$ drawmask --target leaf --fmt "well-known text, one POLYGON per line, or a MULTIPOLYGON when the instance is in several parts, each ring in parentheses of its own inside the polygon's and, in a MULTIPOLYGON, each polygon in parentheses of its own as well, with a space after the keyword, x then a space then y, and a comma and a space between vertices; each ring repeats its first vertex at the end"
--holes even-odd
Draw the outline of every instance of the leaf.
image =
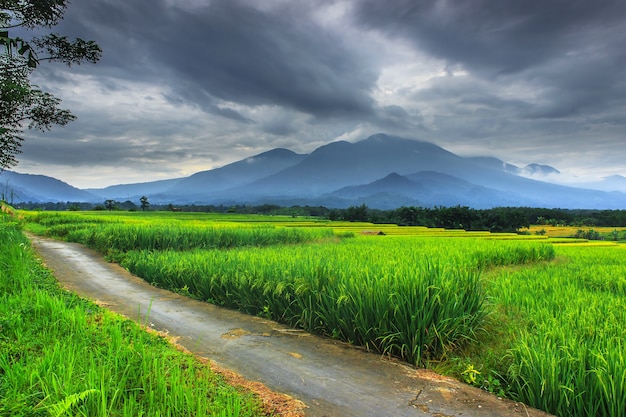
POLYGON ((19 48, 18 52, 20 55, 24 55, 26 52, 31 50, 31 48, 29 44, 25 42, 22 41, 21 43, 21 47, 19 48))
POLYGON ((49 406, 48 410, 51 416, 56 417, 60 417, 65 414, 74 406, 80 402, 85 400, 89 395, 100 392, 96 389, 89 389, 80 393, 72 394, 66 397, 60 401, 56 403, 49 406))

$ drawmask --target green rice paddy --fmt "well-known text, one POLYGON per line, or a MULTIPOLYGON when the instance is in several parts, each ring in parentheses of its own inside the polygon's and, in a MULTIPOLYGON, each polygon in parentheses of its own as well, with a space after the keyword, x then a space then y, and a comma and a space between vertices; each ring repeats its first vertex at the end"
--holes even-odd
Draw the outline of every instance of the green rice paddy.
POLYGON ((254 216, 189 213, 65 213, 21 212, 22 221, 29 230, 90 245, 151 283, 201 300, 273 319, 424 366, 451 373, 468 382, 560 416, 623 416, 626 409, 626 368, 623 330, 626 326, 626 247, 614 242, 593 242, 536 235, 499 234, 364 223, 354 223, 273 216, 254 216))

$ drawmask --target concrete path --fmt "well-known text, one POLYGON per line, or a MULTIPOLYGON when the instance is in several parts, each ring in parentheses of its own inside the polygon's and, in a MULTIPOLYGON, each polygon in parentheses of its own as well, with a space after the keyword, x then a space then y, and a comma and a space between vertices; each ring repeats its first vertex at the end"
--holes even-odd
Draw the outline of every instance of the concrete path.
POLYGON ((104 304, 111 310, 180 338, 179 343, 189 350, 239 374, 249 380, 261 382, 275 391, 287 394, 306 404, 306 415, 322 417, 445 416, 508 416, 539 417, 547 414, 528 408, 522 404, 500 399, 483 391, 424 370, 417 370, 409 366, 331 340, 292 330, 277 323, 196 301, 153 287, 117 265, 105 262, 100 255, 80 245, 31 236, 33 247, 64 287, 84 297, 104 304))

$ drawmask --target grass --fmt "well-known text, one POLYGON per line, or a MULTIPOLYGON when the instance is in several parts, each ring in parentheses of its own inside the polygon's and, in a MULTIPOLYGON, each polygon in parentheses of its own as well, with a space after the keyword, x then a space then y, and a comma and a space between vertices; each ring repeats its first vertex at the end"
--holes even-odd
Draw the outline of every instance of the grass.
MULTIPOLYGON (((445 356, 447 351, 472 340, 485 315, 483 305, 485 296, 481 288, 480 271, 494 265, 524 263, 552 257, 552 248, 533 239, 500 241, 475 238, 497 237, 489 233, 469 233, 439 229, 407 228, 408 236, 384 236, 384 241, 366 238, 342 240, 330 239, 334 234, 354 236, 353 230, 373 226, 367 223, 325 223, 323 228, 316 222, 288 222, 291 227, 279 227, 275 224, 231 222, 198 221, 202 218, 196 215, 189 224, 155 216, 114 216, 69 214, 66 222, 60 214, 38 214, 32 217, 48 227, 46 233, 86 244, 106 254, 110 254, 125 267, 153 284, 206 301, 260 315, 317 333, 337 338, 418 364, 445 356), (432 238, 444 236, 445 240, 432 238)), ((399 227, 385 225, 385 230, 396 231, 399 227)))
POLYGON ((413 363, 420 362, 428 355, 440 355, 448 344, 458 342, 481 318, 481 294, 476 291, 477 275, 470 271, 460 271, 423 259, 406 268, 393 264, 367 266, 367 258, 377 255, 352 241, 345 244, 277 247, 273 248, 179 252, 173 251, 152 252, 144 250, 125 253, 122 265, 152 283, 173 290, 182 289, 196 298, 243 311, 252 314, 257 314, 317 333, 338 338, 379 351, 400 356, 413 363))
POLYGON ((0 416, 178 416, 199 415, 230 416, 265 416, 257 399, 227 384, 207 366, 192 356, 178 351, 163 338, 146 332, 138 325, 58 288, 53 276, 35 259, 28 242, 8 216, 4 215, 0 221, 0 416))
POLYGON ((387 225, 243 216, 133 214, 79 213, 76 223, 63 221, 64 214, 53 214, 47 226, 45 214, 23 213, 27 220, 39 215, 40 224, 30 226, 44 234, 66 226, 65 238, 106 232, 118 236, 116 260, 150 282, 193 297, 284 322, 443 371, 496 394, 505 395, 560 416, 623 416, 626 409, 626 370, 623 331, 626 326, 626 247, 618 242, 566 238, 551 234, 526 236, 387 225), (277 240, 268 243, 177 246, 172 243, 152 244, 153 237, 127 238, 151 230, 162 234, 165 243, 170 229, 181 233, 219 234, 228 229, 253 230, 261 235, 289 229, 308 237, 299 241, 277 240), (354 236, 340 240, 331 236, 354 236))
POLYGON ((489 294, 493 310, 485 326, 485 333, 478 341, 445 365, 439 365, 441 370, 453 372, 470 383, 464 371, 475 369, 480 373, 474 375, 476 385, 501 395, 507 395, 536 408, 547 411, 558 416, 623 416, 626 409, 626 360, 623 335, 626 322, 626 247, 622 245, 600 246, 576 245, 556 246, 556 260, 522 267, 510 267, 492 271, 485 276, 485 291, 489 294))
POLYGON ((626 356, 624 352, 624 330, 626 323, 626 269, 624 264, 626 246, 608 247, 566 247, 558 249, 558 253, 564 258, 563 262, 501 276, 494 291, 499 294, 502 305, 519 315, 527 317, 527 324, 521 331, 511 350, 510 380, 519 399, 535 407, 547 410, 558 415, 621 416, 626 410, 626 356), (517 291, 505 290, 512 285, 517 285, 517 291))

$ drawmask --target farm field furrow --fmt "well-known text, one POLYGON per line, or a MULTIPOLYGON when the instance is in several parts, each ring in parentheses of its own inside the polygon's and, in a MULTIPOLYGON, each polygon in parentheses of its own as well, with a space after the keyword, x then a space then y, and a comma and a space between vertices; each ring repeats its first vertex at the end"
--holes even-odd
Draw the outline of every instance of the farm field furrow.
POLYGON ((459 378, 493 392, 506 395, 559 416, 623 416, 626 409, 626 365, 624 358, 623 330, 626 325, 626 247, 615 242, 557 238, 532 234, 523 235, 342 222, 274 216, 252 216, 157 213, 20 213, 29 230, 90 245, 152 284, 204 301, 238 309, 404 359, 412 364, 450 370, 459 378))

